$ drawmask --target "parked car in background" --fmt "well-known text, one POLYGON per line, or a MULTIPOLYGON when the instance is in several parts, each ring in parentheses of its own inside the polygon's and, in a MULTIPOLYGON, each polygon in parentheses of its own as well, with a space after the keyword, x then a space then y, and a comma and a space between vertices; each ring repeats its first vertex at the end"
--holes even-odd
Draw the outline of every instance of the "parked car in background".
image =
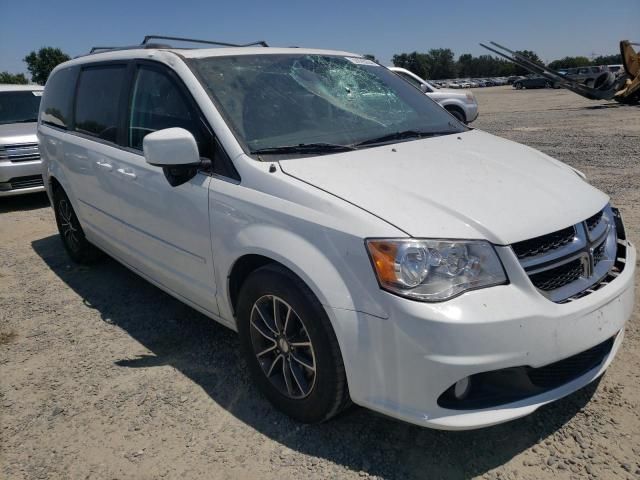
POLYGON ((437 89, 427 81, 408 70, 398 67, 390 67, 389 69, 410 83, 417 88, 421 89, 425 94, 437 102, 453 115, 459 120, 466 123, 471 123, 478 117, 478 105, 476 99, 472 92, 461 93, 443 89, 437 89))
POLYGON ((238 351, 228 361, 244 360, 253 383, 274 406, 301 423, 324 422, 354 403, 424 427, 457 430, 490 426, 528 414, 591 383, 603 374, 621 346, 626 322, 633 312, 636 250, 626 238, 620 213, 610 205, 608 196, 590 185, 579 171, 531 148, 463 125, 397 74, 362 56, 348 52, 294 48, 247 47, 196 49, 155 48, 144 45, 86 55, 58 65, 47 81, 38 124, 45 181, 64 248, 76 263, 90 263, 104 252, 184 303, 239 333, 238 351))
POLYGON ((513 84, 513 88, 517 89, 521 89, 552 88, 555 83, 541 76, 535 75, 530 76, 516 80, 513 84))
POLYGON ((609 71, 608 66, 585 66, 587 67, 572 68, 568 69, 567 72, 566 77, 584 84, 591 87, 594 85, 595 79, 604 73, 609 71))
POLYGON ((526 78, 525 77, 520 75, 516 75, 514 76, 510 76, 507 78, 507 82, 508 84, 512 84, 516 81, 522 79, 526 78))
POLYGON ((0 197, 44 191, 44 186, 41 173, 41 163, 36 134, 38 113, 43 87, 35 85, 8 85, 0 84, 0 197))

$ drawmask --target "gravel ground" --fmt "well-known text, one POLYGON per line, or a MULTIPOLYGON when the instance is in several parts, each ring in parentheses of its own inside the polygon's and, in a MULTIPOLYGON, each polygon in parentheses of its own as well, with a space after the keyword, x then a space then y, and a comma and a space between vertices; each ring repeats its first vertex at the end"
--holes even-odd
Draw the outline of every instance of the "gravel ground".
MULTIPOLYGON (((386 479, 459 478, 515 479, 640 478, 640 315, 637 307, 629 324, 622 349, 606 375, 598 382, 521 420, 479 431, 445 432, 422 429, 355 408, 319 427, 297 425, 272 409, 247 380, 247 372, 241 360, 236 335, 185 306, 109 259, 90 268, 71 265, 61 246, 46 196, 0 199, 0 477, 10 479, 53 478, 75 479, 238 478, 382 478, 386 479)), ((499 87, 477 91, 481 113, 474 126, 537 148, 583 170, 594 184, 608 193, 622 210, 631 239, 640 244, 640 108, 585 100, 564 90, 515 91, 499 87)))

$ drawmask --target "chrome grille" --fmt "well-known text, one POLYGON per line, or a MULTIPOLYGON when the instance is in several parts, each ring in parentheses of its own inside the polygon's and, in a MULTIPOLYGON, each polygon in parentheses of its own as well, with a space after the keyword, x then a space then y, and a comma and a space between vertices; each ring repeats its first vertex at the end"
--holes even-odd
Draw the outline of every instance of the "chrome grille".
POLYGON ((27 143, 29 144, 6 145, 0 146, 0 160, 8 160, 15 163, 38 160, 40 159, 39 149, 37 143, 27 143))
POLYGON ((545 235, 513 244, 512 248, 533 284, 544 296, 557 303, 572 301, 596 290, 602 282, 608 282, 621 271, 618 264, 620 245, 625 242, 618 240, 619 235, 616 231, 622 229, 619 213, 608 205, 604 209, 576 225, 545 235))
POLYGON ((551 291, 564 286, 578 279, 583 273, 583 266, 581 260, 577 259, 558 267, 543 271, 529 276, 533 284, 539 289, 545 291, 551 291))
POLYGON ((513 244, 512 247, 518 258, 525 258, 539 255, 559 248, 571 242, 575 236, 575 227, 568 227, 568 228, 545 235, 513 244))
POLYGON ((44 186, 43 179, 41 175, 33 175, 31 176, 27 176, 12 178, 7 182, 10 186, 9 190, 22 189, 35 187, 44 186))

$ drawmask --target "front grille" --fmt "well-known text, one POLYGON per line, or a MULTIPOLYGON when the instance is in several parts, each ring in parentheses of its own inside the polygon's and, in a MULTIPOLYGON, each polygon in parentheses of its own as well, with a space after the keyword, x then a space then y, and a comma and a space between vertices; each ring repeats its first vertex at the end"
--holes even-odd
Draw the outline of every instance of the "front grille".
POLYGON ((594 250, 593 255, 593 260, 595 265, 597 265, 605 256, 605 242, 603 242, 594 250))
POLYGON ((555 388, 573 379, 578 377, 601 364, 604 359, 610 352, 613 346, 614 339, 610 338, 604 342, 578 354, 555 363, 538 368, 528 368, 527 373, 529 378, 534 385, 543 388, 555 388))
POLYGON ((8 160, 15 163, 38 160, 40 159, 39 149, 37 143, 27 143, 29 144, 6 145, 0 146, 0 160, 8 160))
POLYGON ((588 218, 585 222, 587 226, 588 231, 590 232, 594 230, 598 225, 603 216, 603 211, 601 211, 588 218))
POLYGON ((576 280, 582 276, 584 271, 582 263, 580 259, 578 259, 557 267, 534 274, 530 275, 530 278, 533 284, 539 289, 545 291, 551 291, 562 287, 576 280))
POLYGON ((35 175, 31 176, 28 176, 12 178, 8 183, 10 184, 12 189, 19 189, 36 187, 40 186, 44 186, 43 179, 41 175, 35 175))
POLYGON ((573 226, 552 233, 513 244, 512 247, 518 258, 522 259, 536 256, 561 247, 570 243, 575 238, 575 229, 573 226))
POLYGON ((582 297, 593 292, 612 281, 624 268, 626 245, 623 226, 618 211, 607 205, 604 209, 577 224, 552 233, 513 244, 512 249, 535 287, 548 298, 557 303, 565 303, 582 297))

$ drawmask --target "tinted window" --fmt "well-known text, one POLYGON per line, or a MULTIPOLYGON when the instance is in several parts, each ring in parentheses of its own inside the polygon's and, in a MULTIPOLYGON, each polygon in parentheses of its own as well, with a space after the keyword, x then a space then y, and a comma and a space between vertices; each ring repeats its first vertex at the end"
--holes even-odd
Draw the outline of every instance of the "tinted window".
POLYGON ((418 88, 421 88, 422 82, 420 82, 413 77, 403 72, 395 72, 398 73, 406 80, 418 88))
POLYGON ((62 128, 68 128, 71 116, 71 108, 73 95, 75 88, 77 69, 73 68, 66 68, 56 72, 48 79, 43 98, 41 121, 46 124, 62 128))
POLYGON ((139 67, 134 84, 130 113, 128 137, 128 143, 131 148, 142 149, 143 139, 148 133, 168 128, 179 127, 190 131, 194 136, 199 147, 201 156, 209 157, 210 143, 198 115, 191 107, 186 97, 175 82, 166 74, 151 68, 139 67))
POLYGON ((12 92, 0 92, 0 124, 36 122, 37 118, 42 92, 38 91, 16 91, 12 92))
POLYGON ((92 67, 82 71, 80 75, 78 91, 76 99, 75 118, 75 129, 79 132, 91 135, 112 142, 117 141, 118 109, 120 97, 125 79, 126 66, 122 65, 92 67))

